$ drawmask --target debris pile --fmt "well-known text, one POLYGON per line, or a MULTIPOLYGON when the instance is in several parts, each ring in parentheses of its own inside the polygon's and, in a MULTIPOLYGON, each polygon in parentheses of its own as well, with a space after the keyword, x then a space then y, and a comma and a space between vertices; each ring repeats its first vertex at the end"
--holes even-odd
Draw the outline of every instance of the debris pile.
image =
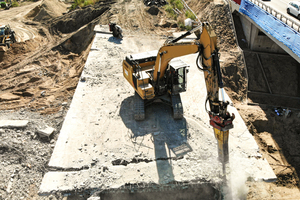
POLYGON ((53 115, 42 115, 36 112, 31 112, 26 109, 22 109, 16 112, 8 111, 0 111, 0 161, 1 165, 0 170, 0 199, 39 199, 37 192, 44 174, 47 170, 47 164, 50 158, 58 136, 58 132, 54 130, 60 130, 67 109, 61 111, 53 115), (46 130, 52 133, 45 137, 46 130))

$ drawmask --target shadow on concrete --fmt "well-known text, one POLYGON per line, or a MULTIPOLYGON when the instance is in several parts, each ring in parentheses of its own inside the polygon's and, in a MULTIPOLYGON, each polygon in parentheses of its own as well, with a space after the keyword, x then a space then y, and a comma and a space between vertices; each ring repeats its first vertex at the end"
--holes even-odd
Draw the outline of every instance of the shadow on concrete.
MULTIPOLYGON (((174 175, 172 169, 172 160, 177 159, 183 158, 184 155, 193 150, 187 141, 189 137, 187 130, 187 126, 186 121, 184 118, 181 120, 174 120, 172 117, 172 112, 171 108, 163 104, 153 104, 146 108, 146 119, 143 121, 135 121, 133 115, 133 96, 129 97, 122 102, 120 110, 120 115, 123 121, 127 128, 131 130, 132 134, 129 136, 133 143, 135 143, 139 137, 143 137, 146 135, 151 134, 151 139, 154 145, 155 158, 159 179, 159 183, 164 183, 174 181, 174 175)), ((141 143, 137 145, 144 145, 141 141, 141 143)))
POLYGON ((108 38, 108 41, 111 42, 115 43, 116 44, 122 44, 122 39, 111 36, 111 37, 108 38))

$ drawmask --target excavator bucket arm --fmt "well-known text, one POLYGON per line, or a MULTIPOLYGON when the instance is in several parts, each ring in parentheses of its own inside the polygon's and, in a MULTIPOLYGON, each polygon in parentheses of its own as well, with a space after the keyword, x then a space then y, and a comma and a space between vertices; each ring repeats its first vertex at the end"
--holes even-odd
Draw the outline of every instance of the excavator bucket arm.
POLYGON ((233 128, 232 122, 234 118, 234 114, 230 115, 227 111, 227 107, 229 103, 224 101, 224 95, 222 78, 219 61, 219 55, 217 45, 217 37, 214 31, 211 26, 207 23, 203 23, 202 30, 199 41, 200 43, 200 49, 199 55, 201 55, 202 64, 202 68, 198 67, 204 71, 204 75, 206 84, 207 94, 207 101, 209 104, 210 109, 208 112, 210 119, 210 125, 212 125, 214 130, 214 134, 217 140, 218 144, 218 150, 219 160, 223 163, 227 163, 229 159, 228 154, 228 143, 229 129, 233 128), (221 89, 223 101, 219 101, 219 91, 221 89))

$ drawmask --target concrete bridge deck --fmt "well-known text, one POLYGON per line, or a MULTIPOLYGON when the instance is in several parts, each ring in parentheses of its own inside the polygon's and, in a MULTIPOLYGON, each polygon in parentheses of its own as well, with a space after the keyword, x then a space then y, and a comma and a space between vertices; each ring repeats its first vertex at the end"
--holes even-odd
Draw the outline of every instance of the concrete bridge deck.
MULTIPOLYGON (((180 120, 172 120, 171 108, 158 104, 146 108, 146 121, 136 122, 133 117, 133 90, 123 77, 122 70, 122 60, 127 55, 152 50, 157 50, 165 41, 159 38, 145 35, 126 36, 121 40, 113 38, 111 34, 101 33, 104 27, 97 26, 96 35, 82 75, 75 92, 71 105, 64 122, 49 165, 54 170, 45 174, 39 191, 40 195, 47 195, 57 191, 63 192, 89 190, 114 191, 121 191, 124 196, 144 190, 149 191, 175 190, 180 194, 185 189, 193 187, 199 188, 194 193, 201 193, 204 199, 214 199, 222 184, 222 167, 217 158, 217 143, 214 137, 204 105, 206 94, 205 83, 203 73, 197 70, 195 63, 197 54, 180 58, 191 66, 188 76, 188 91, 181 96, 184 108, 184 118, 180 120)), ((276 177, 266 160, 262 159, 257 145, 236 109, 229 105, 229 111, 235 114, 234 127, 230 132, 229 143, 230 162, 227 171, 228 180, 233 193, 239 190, 247 179, 256 180, 275 181, 276 177)))

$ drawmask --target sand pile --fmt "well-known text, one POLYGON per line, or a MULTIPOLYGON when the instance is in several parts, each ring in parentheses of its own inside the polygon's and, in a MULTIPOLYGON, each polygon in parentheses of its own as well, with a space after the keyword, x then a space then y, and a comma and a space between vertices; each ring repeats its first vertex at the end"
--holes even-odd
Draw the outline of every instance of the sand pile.
POLYGON ((35 21, 42 22, 46 21, 52 18, 54 18, 60 16, 64 13, 67 12, 67 5, 57 0, 43 0, 43 2, 38 6, 33 9, 28 13, 26 17, 35 21))

